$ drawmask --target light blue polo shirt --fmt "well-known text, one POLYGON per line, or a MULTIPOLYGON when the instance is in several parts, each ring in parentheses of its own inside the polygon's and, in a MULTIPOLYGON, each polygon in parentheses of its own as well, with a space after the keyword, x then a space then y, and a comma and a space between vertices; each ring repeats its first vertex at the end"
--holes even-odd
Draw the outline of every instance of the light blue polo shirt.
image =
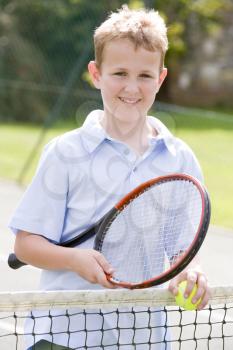
MULTIPOLYGON (((127 193, 143 182, 155 177, 172 173, 187 173, 202 181, 202 173, 198 161, 190 148, 181 140, 173 136, 167 128, 157 119, 153 117, 148 117, 148 121, 157 132, 157 136, 150 139, 149 147, 142 156, 138 156, 125 144, 110 137, 104 130, 99 121, 104 111, 96 110, 88 115, 82 127, 54 139, 44 148, 36 173, 16 209, 10 222, 10 226, 15 234, 19 229, 41 235, 53 242, 62 242, 70 239, 94 224, 127 193)), ((91 284, 74 273, 65 271, 53 271, 43 270, 41 274, 40 290, 55 290, 100 289, 100 286, 91 284)), ((93 238, 81 244, 78 248, 93 248, 93 238)), ((64 335, 57 335, 54 341, 65 346, 64 335)), ((41 325, 46 331, 47 324, 43 321, 41 325)), ((72 344, 77 347, 77 339, 74 339, 72 344)), ((78 343, 83 342, 79 338, 78 343)), ((95 346, 96 340, 92 340, 95 346)))

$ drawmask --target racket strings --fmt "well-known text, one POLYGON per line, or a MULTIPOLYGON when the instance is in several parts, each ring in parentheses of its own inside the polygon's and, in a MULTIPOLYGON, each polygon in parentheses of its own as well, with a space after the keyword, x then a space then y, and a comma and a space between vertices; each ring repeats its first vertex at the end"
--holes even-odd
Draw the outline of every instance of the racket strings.
POLYGON ((150 187, 142 192, 138 197, 128 202, 126 206, 117 214, 108 227, 106 236, 102 242, 102 252, 113 267, 115 271, 114 277, 118 280, 125 281, 132 283, 139 283, 159 275, 170 268, 170 264, 175 262, 182 255, 188 250, 194 240, 199 226, 202 210, 202 200, 199 190, 191 182, 182 180, 183 181, 175 181, 163 182, 150 187))

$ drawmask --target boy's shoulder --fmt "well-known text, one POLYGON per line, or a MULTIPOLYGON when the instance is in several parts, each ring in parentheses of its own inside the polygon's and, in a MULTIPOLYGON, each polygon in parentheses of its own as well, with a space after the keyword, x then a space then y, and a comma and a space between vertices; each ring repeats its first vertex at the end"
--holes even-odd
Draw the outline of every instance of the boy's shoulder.
POLYGON ((49 141, 45 147, 47 149, 52 149, 58 147, 63 149, 72 150, 72 148, 76 148, 80 143, 81 139, 80 137, 81 131, 81 126, 80 128, 74 129, 66 132, 62 134, 55 137, 49 141))
POLYGON ((53 152, 54 151, 65 154, 70 156, 79 154, 84 155, 88 153, 97 145, 104 139, 105 135, 101 129, 99 128, 98 117, 100 111, 92 111, 86 118, 82 126, 72 130, 64 133, 54 138, 45 146, 45 150, 49 152, 53 152))
MULTIPOLYGON (((177 156, 177 153, 190 154, 188 155, 193 154, 193 152, 189 145, 183 140, 177 136, 175 134, 175 130, 174 125, 168 125, 168 128, 159 118, 152 116, 154 117, 150 117, 151 122, 159 133, 163 139, 167 146, 171 152, 176 154, 177 156), (172 131, 169 130, 171 129, 172 131)), ((171 124, 173 123, 168 123, 171 124)))
POLYGON ((73 130, 66 132, 54 138, 47 143, 44 147, 41 155, 40 162, 47 164, 53 163, 57 164, 58 167, 61 162, 62 165, 66 164, 66 165, 75 163, 79 162, 84 158, 86 158, 87 153, 85 149, 82 145, 81 136, 81 127, 73 130))

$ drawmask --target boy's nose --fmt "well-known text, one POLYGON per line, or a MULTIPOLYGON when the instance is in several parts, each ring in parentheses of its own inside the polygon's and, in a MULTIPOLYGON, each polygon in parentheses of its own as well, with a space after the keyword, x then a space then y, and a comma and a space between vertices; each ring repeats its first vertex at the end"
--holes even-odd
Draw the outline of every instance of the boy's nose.
POLYGON ((137 80, 131 79, 132 80, 128 80, 125 86, 125 89, 124 90, 129 93, 131 93, 131 94, 139 91, 139 86, 137 80))

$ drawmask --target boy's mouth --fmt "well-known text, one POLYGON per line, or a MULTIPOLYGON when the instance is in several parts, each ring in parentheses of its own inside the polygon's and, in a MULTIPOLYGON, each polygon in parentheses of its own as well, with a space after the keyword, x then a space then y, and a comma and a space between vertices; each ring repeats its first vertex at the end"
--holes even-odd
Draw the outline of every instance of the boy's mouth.
POLYGON ((122 103, 133 105, 139 102, 141 100, 138 98, 131 98, 123 97, 119 97, 120 101, 124 102, 122 103))

